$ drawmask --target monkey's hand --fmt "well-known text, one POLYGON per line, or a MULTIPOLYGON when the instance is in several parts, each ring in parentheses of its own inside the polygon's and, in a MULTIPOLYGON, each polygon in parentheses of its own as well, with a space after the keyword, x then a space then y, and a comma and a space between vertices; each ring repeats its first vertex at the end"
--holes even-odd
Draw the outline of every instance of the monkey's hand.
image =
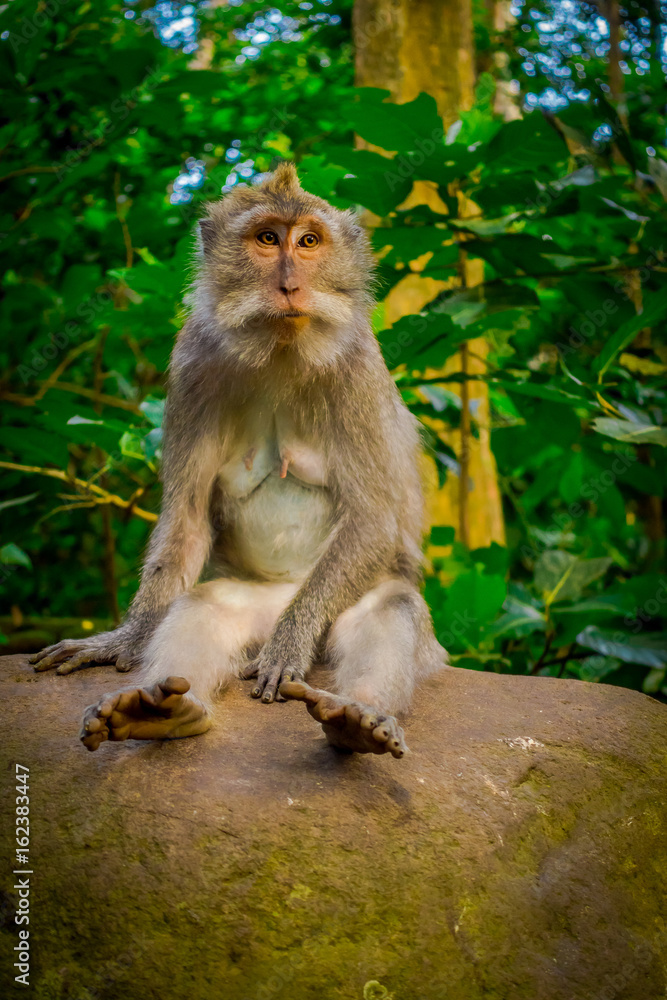
POLYGON ((276 693, 280 685, 283 681, 302 680, 306 673, 307 668, 286 664, 286 657, 272 650, 268 641, 257 658, 252 661, 242 670, 240 675, 242 679, 257 678, 257 684, 253 687, 251 694, 253 698, 261 698, 264 703, 270 703, 276 700, 286 700, 276 693))
POLYGON ((114 664, 119 672, 127 672, 140 663, 143 650, 150 633, 145 623, 129 621, 112 631, 105 632, 82 639, 66 639, 44 649, 30 657, 29 662, 34 665, 34 670, 40 672, 55 668, 58 675, 68 674, 86 667, 103 664, 114 664))

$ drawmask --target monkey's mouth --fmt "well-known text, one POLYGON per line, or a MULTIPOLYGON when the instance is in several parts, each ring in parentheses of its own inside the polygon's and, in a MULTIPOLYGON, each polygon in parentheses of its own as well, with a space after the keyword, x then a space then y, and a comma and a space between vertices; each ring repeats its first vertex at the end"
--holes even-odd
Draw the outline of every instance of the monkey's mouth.
POLYGON ((305 317, 308 315, 306 312, 299 310, 285 310, 280 313, 280 318, 296 318, 305 317))

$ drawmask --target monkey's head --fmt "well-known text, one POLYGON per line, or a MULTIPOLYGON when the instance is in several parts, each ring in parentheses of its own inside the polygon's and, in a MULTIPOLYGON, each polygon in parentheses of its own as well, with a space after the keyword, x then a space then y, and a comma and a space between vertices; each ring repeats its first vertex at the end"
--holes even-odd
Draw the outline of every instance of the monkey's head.
POLYGON ((200 221, 200 285, 227 336, 227 348, 238 360, 256 367, 270 360, 275 352, 290 353, 314 363, 325 364, 335 358, 354 335, 360 319, 366 319, 372 300, 370 290, 373 261, 367 237, 352 213, 339 210, 301 189, 294 166, 284 162, 262 185, 237 187, 220 201, 207 205, 207 216, 200 221))

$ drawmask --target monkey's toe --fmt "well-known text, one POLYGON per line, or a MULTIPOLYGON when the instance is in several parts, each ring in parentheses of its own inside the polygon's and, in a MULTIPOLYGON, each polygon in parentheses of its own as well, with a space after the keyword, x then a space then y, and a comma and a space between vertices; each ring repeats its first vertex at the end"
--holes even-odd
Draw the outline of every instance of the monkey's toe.
POLYGON ((304 701, 311 716, 322 725, 327 741, 340 749, 361 753, 390 753, 399 760, 408 749, 403 732, 396 719, 361 703, 314 688, 303 682, 288 682, 281 685, 280 694, 286 699, 304 701))
POLYGON ((145 740, 182 738, 203 733, 211 726, 211 719, 204 705, 193 696, 187 694, 191 685, 185 678, 171 676, 149 688, 139 688, 121 691, 103 698, 97 703, 87 708, 84 714, 80 738, 84 746, 91 751, 97 750, 102 743, 108 740, 115 742, 131 739, 145 740))

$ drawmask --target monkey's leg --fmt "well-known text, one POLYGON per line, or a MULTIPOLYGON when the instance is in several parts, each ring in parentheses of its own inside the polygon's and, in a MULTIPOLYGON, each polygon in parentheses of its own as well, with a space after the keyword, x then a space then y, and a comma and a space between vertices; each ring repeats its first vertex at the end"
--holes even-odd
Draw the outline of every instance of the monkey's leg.
POLYGON ((331 630, 327 645, 327 654, 335 668, 334 683, 335 693, 314 689, 305 683, 289 682, 281 685, 280 692, 286 697, 305 701, 310 715, 321 723, 327 739, 338 748, 364 753, 390 753, 396 758, 402 757, 406 749, 403 732, 394 715, 408 710, 415 683, 444 664, 446 660, 445 652, 435 639, 427 606, 415 587, 403 580, 389 580, 377 586, 338 618, 331 630))
POLYGON ((84 715, 81 740, 88 749, 96 750, 103 741, 170 739, 200 734, 210 728, 213 696, 238 674, 245 647, 252 643, 266 641, 278 617, 295 592, 296 584, 257 584, 218 579, 199 586, 175 600, 166 617, 156 630, 147 649, 139 680, 142 686, 105 696, 87 709, 84 715))

